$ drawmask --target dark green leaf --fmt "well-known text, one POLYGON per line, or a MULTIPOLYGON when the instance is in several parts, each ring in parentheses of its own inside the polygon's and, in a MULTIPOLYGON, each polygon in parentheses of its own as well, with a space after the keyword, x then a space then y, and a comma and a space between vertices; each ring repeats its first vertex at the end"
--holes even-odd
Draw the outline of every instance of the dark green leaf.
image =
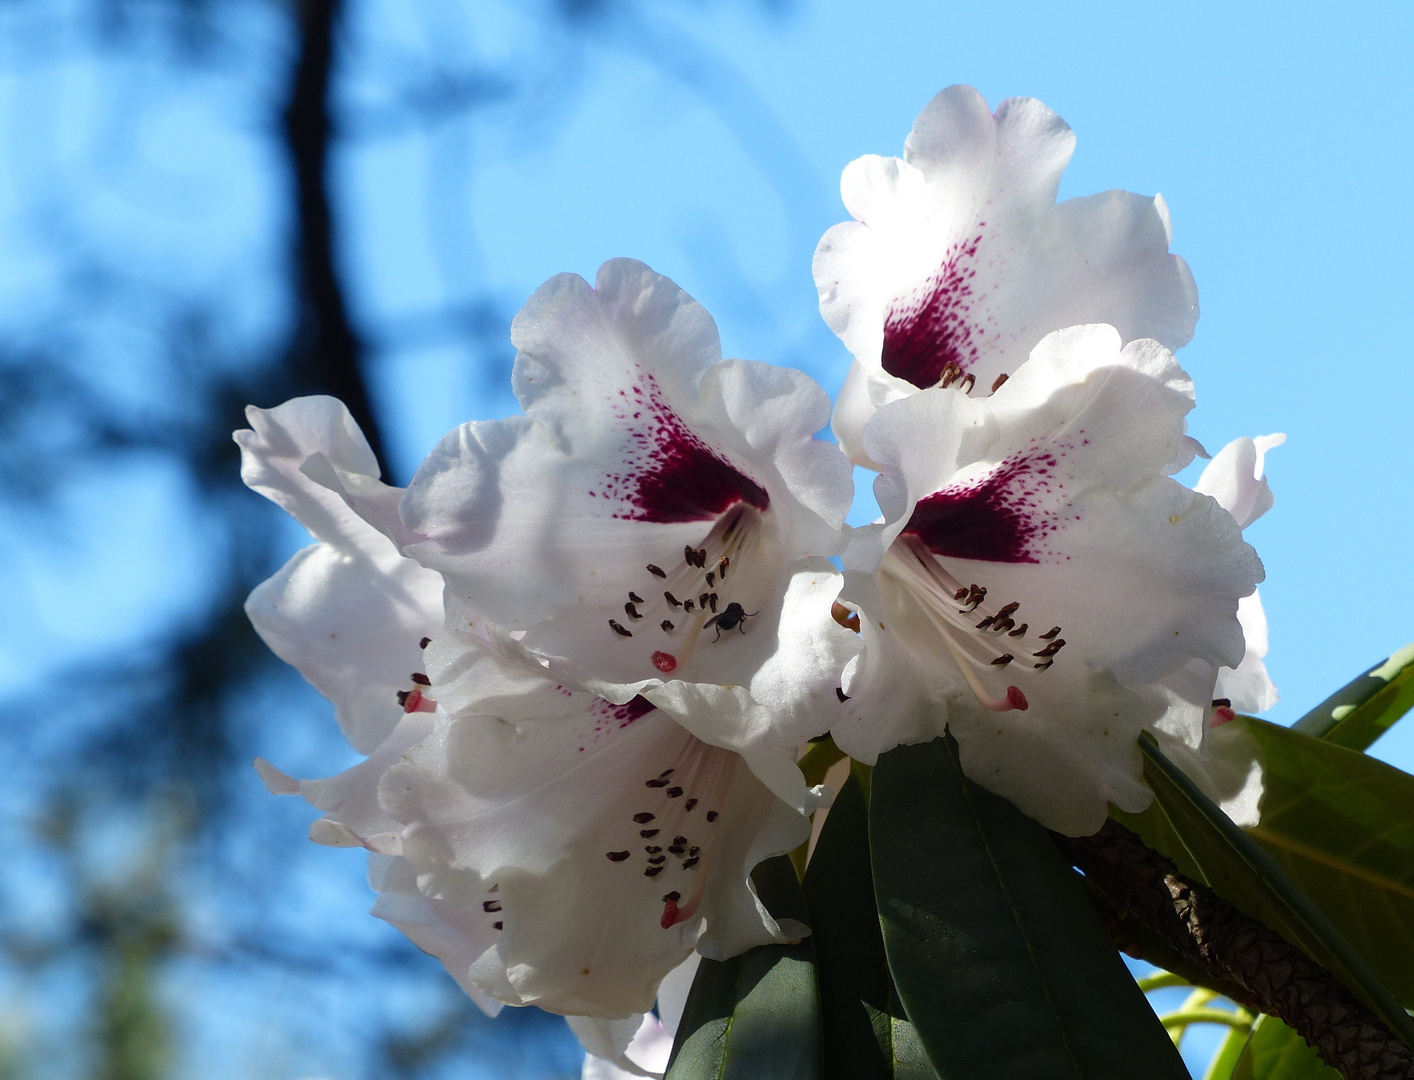
POLYGON ((1292 725, 1295 730, 1355 750, 1366 750, 1414 705, 1414 643, 1398 651, 1348 684, 1292 725))
POLYGON ((888 960, 901 999, 938 1074, 946 1080, 1045 1080, 1052 1077, 1187 1078, 1181 1058, 1119 957, 1075 875, 1042 828, 1006 801, 965 780, 951 738, 921 745, 899 747, 882 756, 873 772, 869 827, 876 895, 888 960))
POLYGON ((1405 1006, 1414 1006, 1414 776, 1363 754, 1261 720, 1240 719, 1262 748, 1265 786, 1260 824, 1247 831, 1276 859, 1370 965, 1375 974, 1405 1006))
POLYGON ((1156 794, 1155 805, 1141 815, 1118 814, 1114 815, 1139 833, 1146 843, 1174 859, 1180 869, 1210 886, 1214 891, 1297 946, 1330 971, 1380 1017, 1402 1039, 1414 1046, 1414 1024, 1387 988, 1376 977, 1363 957, 1342 937, 1319 907, 1298 887, 1276 859, 1233 823, 1184 772, 1165 757, 1152 738, 1146 734, 1139 741, 1145 756, 1145 780, 1156 794))
POLYGON ((1276 1017, 1263 1016, 1258 1018, 1232 1073, 1232 1080, 1340 1080, 1341 1074, 1324 1063, 1316 1052, 1301 1037, 1276 1017))
MULTIPOLYGON (((819 1080, 821 1073, 821 1029, 813 946, 809 937, 794 945, 764 945, 727 961, 703 960, 688 997, 667 1073, 668 1080, 819 1080)), ((760 898, 775 917, 806 921, 807 915, 798 879, 788 857, 780 856, 761 864, 752 875, 760 898)))
POLYGON ((912 1024, 908 1021, 890 977, 874 897, 870 859, 866 798, 859 780, 851 776, 829 810, 806 875, 804 886, 817 958, 824 1039, 824 1080, 937 1080, 912 1024))

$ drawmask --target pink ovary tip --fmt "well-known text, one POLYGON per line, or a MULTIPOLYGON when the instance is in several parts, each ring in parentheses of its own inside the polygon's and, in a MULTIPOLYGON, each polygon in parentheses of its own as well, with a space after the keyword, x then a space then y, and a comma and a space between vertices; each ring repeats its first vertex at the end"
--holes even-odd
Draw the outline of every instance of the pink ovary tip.
POLYGON ((656 651, 651 656, 651 660, 657 670, 665 674, 668 674, 674 671, 678 665, 677 658, 668 652, 656 651))
POLYGON ((404 705, 405 714, 417 712, 431 713, 435 712, 437 704, 435 700, 425 697, 420 690, 416 688, 409 693, 404 705))
POLYGON ((1213 728, 1224 725, 1233 721, 1237 718, 1235 712, 1231 707, 1223 706, 1215 707, 1209 726, 1213 728))

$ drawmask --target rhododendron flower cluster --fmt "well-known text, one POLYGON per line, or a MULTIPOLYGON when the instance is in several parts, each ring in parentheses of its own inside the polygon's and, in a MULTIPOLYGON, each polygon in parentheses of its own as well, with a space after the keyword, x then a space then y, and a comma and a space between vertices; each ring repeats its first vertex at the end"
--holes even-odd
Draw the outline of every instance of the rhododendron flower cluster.
POLYGON ((1198 309, 1193 276, 1173 253, 1164 202, 1119 191, 1054 203, 1074 135, 1040 102, 1016 98, 992 113, 973 89, 952 87, 922 111, 900 159, 863 157, 844 170, 843 199, 854 219, 827 232, 814 259, 822 313, 854 358, 832 418, 839 445, 818 436, 832 416, 829 396, 802 372, 722 355, 712 317, 672 282, 630 259, 605 263, 594 284, 563 274, 539 288, 512 324, 518 417, 465 424, 438 442, 404 491, 384 484, 368 445, 338 401, 308 397, 249 412, 250 429, 238 432, 245 482, 295 515, 317 540, 253 593, 246 609, 262 637, 333 702, 341 728, 367 760, 328 780, 297 780, 259 761, 272 791, 301 794, 324 813, 309 834, 318 842, 367 849, 379 914, 440 960, 483 1009, 532 1004, 567 1015, 598 1061, 586 1075, 649 1075, 664 1055, 644 1049, 676 1020, 685 988, 661 989, 695 955, 724 960, 762 943, 798 941, 810 928, 772 915, 755 894, 753 868, 804 844, 829 791, 808 785, 796 761, 811 740, 828 736, 857 762, 950 732, 967 774, 1052 829, 1080 836, 1099 828, 1110 804, 1137 811, 1149 803, 1136 738, 1147 730, 1183 749, 1203 783, 1252 795, 1254 778, 1221 779, 1207 736, 1233 709, 1270 705, 1257 557, 1240 531, 1271 504, 1260 460, 1279 437, 1233 443, 1192 490, 1172 478, 1202 450, 1185 432, 1195 389, 1172 352, 1191 338, 1198 309), (850 531, 851 460, 877 470, 878 522, 850 531))

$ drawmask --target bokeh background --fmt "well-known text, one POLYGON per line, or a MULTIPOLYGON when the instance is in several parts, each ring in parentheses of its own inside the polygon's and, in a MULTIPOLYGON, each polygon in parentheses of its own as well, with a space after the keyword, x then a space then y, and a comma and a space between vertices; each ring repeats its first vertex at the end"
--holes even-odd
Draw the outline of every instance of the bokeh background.
MULTIPOLYGON (((675 278, 717 316, 727 353, 798 365, 835 390, 848 360, 817 314, 809 257, 821 232, 842 217, 836 186, 841 166, 860 153, 899 153, 913 116, 939 88, 968 81, 990 99, 1035 95, 1057 110, 1080 135, 1062 197, 1118 187, 1164 194, 1203 300, 1197 339, 1179 355, 1199 386, 1190 430, 1213 451, 1235 436, 1285 431, 1291 440, 1267 460, 1277 508, 1248 533, 1265 559, 1278 721, 1290 722, 1339 684, 1414 637, 1411 223, 1414 10, 1406 4, 887 2, 855 0, 0 0, 0 751, 7 766, 0 797, 0 1079, 93 1077, 107 1080, 577 1077, 581 1057, 560 1021, 526 1009, 482 1019, 435 963, 364 912, 371 899, 358 855, 308 844, 309 807, 266 795, 249 764, 260 753, 296 775, 326 775, 352 763, 325 704, 263 650, 240 614, 245 593, 306 541, 298 529, 239 485, 231 432, 246 402, 269 406, 297 393, 337 393, 353 407, 395 482, 404 483, 437 436, 465 419, 510 413, 508 320, 545 277, 630 254, 675 278)), ((1414 767, 1414 735, 1397 728, 1373 752, 1414 767)), ((866 481, 855 520, 872 517, 866 481)))

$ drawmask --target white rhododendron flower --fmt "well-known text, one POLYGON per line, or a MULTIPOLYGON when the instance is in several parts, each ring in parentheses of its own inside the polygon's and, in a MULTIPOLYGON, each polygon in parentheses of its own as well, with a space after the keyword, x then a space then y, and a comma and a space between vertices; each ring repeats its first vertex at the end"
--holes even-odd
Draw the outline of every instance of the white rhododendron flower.
POLYGON ((836 674, 858 646, 829 615, 841 578, 826 559, 843 548, 841 527, 852 496, 851 468, 835 446, 813 438, 830 414, 825 392, 801 372, 756 362, 722 359, 716 326, 705 310, 674 284, 638 262, 622 259, 603 264, 594 287, 573 274, 553 278, 538 290, 512 323, 512 339, 519 350, 512 381, 526 415, 464 425, 443 439, 414 476, 400 507, 406 528, 424 538, 403 550, 444 577, 451 595, 522 637, 526 648, 552 659, 555 671, 620 702, 641 694, 665 708, 708 743, 740 750, 781 796, 805 808, 798 770, 773 767, 771 757, 827 729, 834 715, 836 674))
POLYGON ((479 624, 438 636, 426 649, 427 673, 439 706, 434 733, 385 772, 378 788, 383 808, 402 823, 396 850, 415 867, 422 892, 465 909, 496 912, 498 938, 470 970, 473 983, 495 999, 574 1015, 622 1017, 650 1010, 660 981, 695 949, 712 958, 728 958, 761 943, 799 939, 803 928, 778 925, 755 896, 748 874, 761 860, 790 851, 809 837, 809 819, 770 793, 737 753, 705 744, 641 696, 619 705, 565 685, 519 644, 497 629, 479 624))
POLYGON ((238 432, 247 482, 293 512, 319 539, 252 594, 246 610, 261 636, 335 703, 340 723, 367 760, 330 779, 298 781, 263 761, 256 763, 272 792, 303 795, 326 813, 311 829, 312 840, 372 851, 370 879, 380 894, 374 910, 439 959, 479 1005, 533 1004, 568 1014, 621 1017, 651 1009, 659 981, 696 949, 724 958, 764 942, 796 939, 804 928, 779 925, 757 900, 748 876, 758 862, 804 843, 817 794, 806 791, 790 750, 777 751, 765 770, 778 777, 795 776, 794 807, 774 796, 737 753, 705 744, 641 696, 616 705, 565 680, 508 634, 456 604, 447 616, 440 576, 400 554, 394 538, 409 539, 387 515, 396 502, 376 479, 376 463, 344 407, 330 398, 304 398, 270 410, 249 409, 252 430, 238 432))
POLYGON ((972 87, 954 86, 937 95, 917 118, 901 159, 865 155, 845 168, 841 186, 845 206, 855 219, 827 231, 815 254, 814 271, 823 316, 856 358, 835 408, 834 430, 853 461, 876 468, 861 443, 863 427, 878 406, 926 387, 959 385, 982 396, 1018 368, 1045 334, 1074 325, 1105 322, 1116 327, 1124 341, 1153 337, 1172 351, 1190 341, 1198 314, 1196 286, 1182 258, 1169 254, 1170 224, 1164 200, 1116 191, 1055 203, 1060 179, 1074 149, 1074 134, 1062 120, 1036 99, 1016 98, 1002 102, 994 115, 972 87))
POLYGON ((896 743, 929 740, 948 728, 957 739, 967 774, 1053 829, 1084 836, 1103 824, 1109 803, 1137 811, 1152 797, 1141 780, 1137 735, 1163 715, 1164 694, 1152 685, 1196 658, 1217 667, 1238 665, 1245 648, 1235 609, 1262 577, 1261 565, 1230 513, 1169 477, 1194 456, 1184 420, 1193 403, 1192 384, 1167 349, 1148 339, 1122 346, 1112 326, 1081 326, 1049 335, 998 392, 980 401, 955 388, 924 391, 878 410, 864 434, 865 447, 884 470, 874 486, 884 515, 882 523, 855 532, 846 560, 845 602, 859 611, 865 653, 846 668, 844 686, 854 717, 835 726, 834 740, 853 757, 869 762, 896 743))

